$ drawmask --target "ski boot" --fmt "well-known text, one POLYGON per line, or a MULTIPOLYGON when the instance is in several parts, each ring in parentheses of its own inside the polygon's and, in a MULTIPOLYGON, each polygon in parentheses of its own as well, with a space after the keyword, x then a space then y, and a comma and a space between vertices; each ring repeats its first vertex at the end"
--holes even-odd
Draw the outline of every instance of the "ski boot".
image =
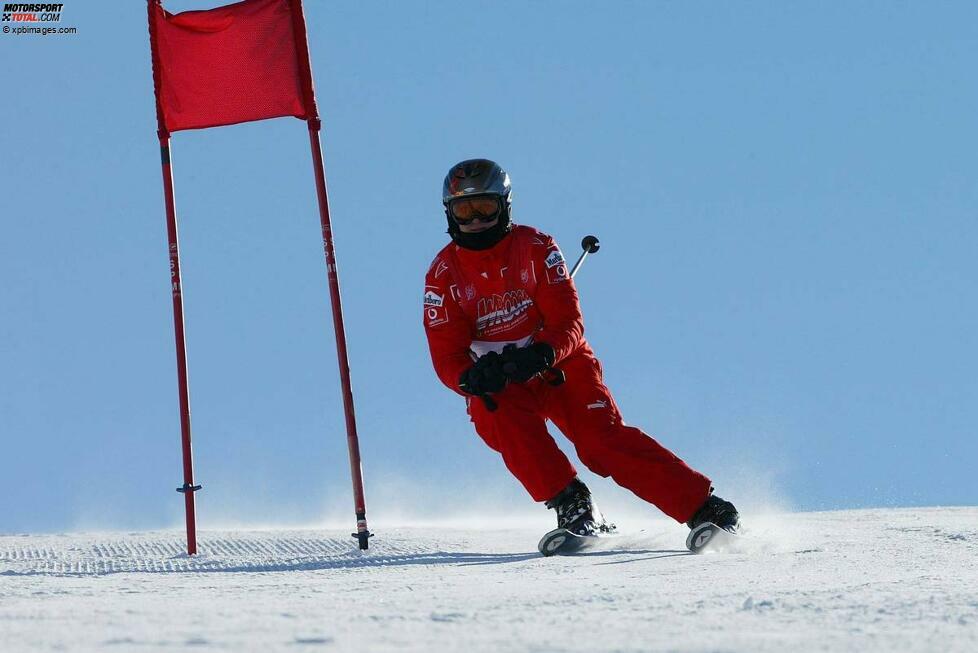
POLYGON ((545 534, 538 544, 538 549, 543 556, 550 556, 561 554, 570 554, 592 546, 604 536, 615 534, 615 525, 606 521, 592 500, 587 486, 575 477, 567 487, 546 503, 547 508, 556 510, 558 523, 556 529, 545 534))
POLYGON ((545 503, 548 509, 555 509, 557 516, 557 528, 566 530, 577 535, 588 536, 609 533, 615 531, 615 525, 607 522, 592 499, 590 491, 584 483, 575 477, 567 487, 550 500, 545 503))

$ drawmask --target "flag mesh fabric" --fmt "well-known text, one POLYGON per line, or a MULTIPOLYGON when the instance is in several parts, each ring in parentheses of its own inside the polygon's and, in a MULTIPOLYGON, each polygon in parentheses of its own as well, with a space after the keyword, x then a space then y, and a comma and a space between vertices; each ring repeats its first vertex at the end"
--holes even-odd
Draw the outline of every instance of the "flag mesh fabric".
POLYGON ((211 127, 284 116, 303 118, 316 118, 301 7, 298 0, 249 0, 208 10, 169 14, 156 0, 150 3, 150 29, 158 114, 161 130, 168 132, 211 127))

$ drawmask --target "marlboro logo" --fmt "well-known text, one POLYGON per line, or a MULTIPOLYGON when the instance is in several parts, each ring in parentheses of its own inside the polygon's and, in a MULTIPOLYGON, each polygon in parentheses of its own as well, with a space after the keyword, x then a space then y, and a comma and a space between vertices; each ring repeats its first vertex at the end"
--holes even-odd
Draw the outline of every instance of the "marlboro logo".
POLYGON ((546 264, 547 268, 554 268, 554 267, 564 263, 564 258, 559 250, 553 250, 548 256, 546 260, 546 264))

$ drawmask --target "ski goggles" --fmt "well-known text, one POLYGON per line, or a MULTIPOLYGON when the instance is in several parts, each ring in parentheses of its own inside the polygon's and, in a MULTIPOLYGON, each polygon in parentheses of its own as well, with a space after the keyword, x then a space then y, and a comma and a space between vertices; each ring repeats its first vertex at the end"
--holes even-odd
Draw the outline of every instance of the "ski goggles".
POLYGON ((467 225, 478 219, 482 222, 488 222, 498 217, 501 211, 501 203, 499 198, 495 196, 475 196, 458 198, 451 200, 448 206, 449 214, 460 225, 467 225))

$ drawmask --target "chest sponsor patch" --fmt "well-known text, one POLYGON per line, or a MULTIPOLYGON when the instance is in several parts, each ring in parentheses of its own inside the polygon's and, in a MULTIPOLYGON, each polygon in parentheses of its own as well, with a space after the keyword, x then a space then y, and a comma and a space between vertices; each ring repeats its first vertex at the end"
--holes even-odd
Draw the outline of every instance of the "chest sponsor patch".
POLYGON ((516 289, 481 298, 477 303, 476 333, 481 337, 492 336, 515 329, 523 324, 529 317, 528 309, 533 305, 533 301, 524 289, 516 289))

